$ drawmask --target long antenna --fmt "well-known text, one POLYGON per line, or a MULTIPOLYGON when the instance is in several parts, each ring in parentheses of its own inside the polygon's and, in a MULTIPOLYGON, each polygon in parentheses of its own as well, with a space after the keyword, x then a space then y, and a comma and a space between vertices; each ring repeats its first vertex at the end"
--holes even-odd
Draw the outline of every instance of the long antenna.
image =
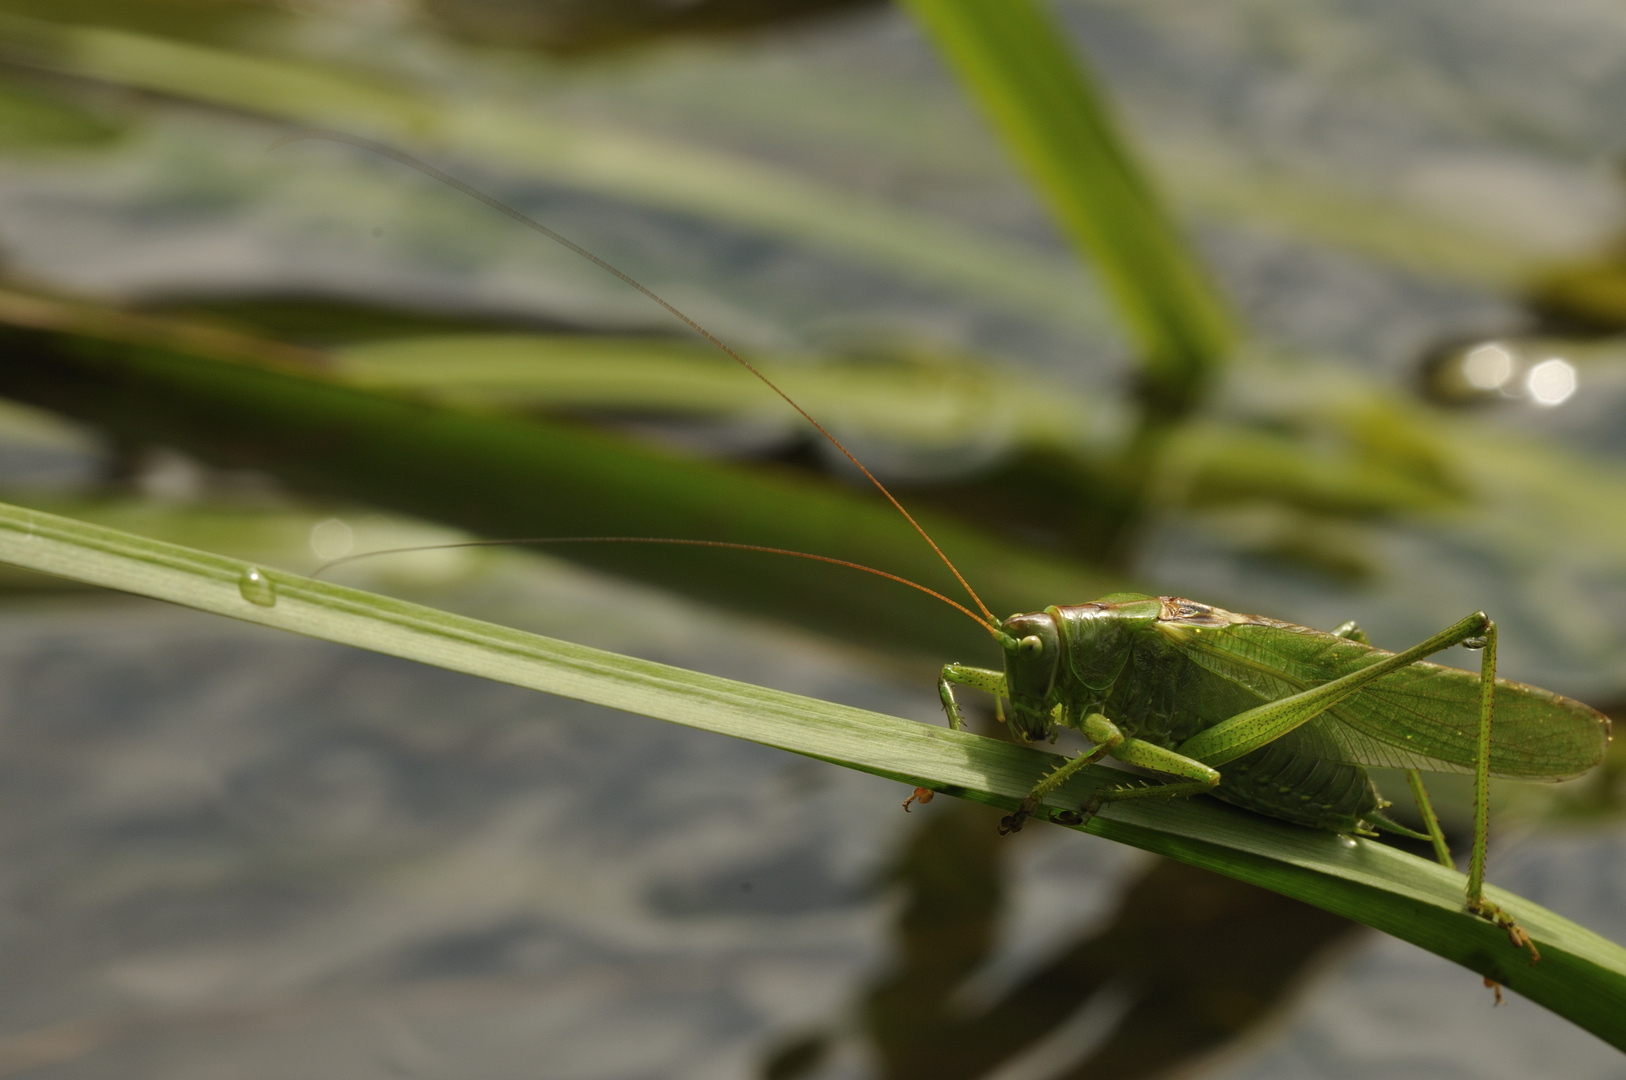
POLYGON ((749 361, 675 306, 612 264, 506 203, 415 157, 386 144, 341 132, 315 128, 299 130, 276 139, 268 149, 274 150, 295 141, 317 139, 351 145, 381 155, 422 173, 476 200, 566 248, 640 292, 742 366, 787 403, 822 435, 874 485, 909 523, 948 568, 982 613, 985 624, 996 625, 997 620, 959 570, 924 529, 881 482, 841 442, 749 361))
POLYGON ((384 555, 475 547, 580 543, 630 543, 719 548, 790 556, 855 569, 905 585, 945 603, 969 617, 985 630, 993 629, 985 620, 965 606, 935 590, 895 574, 843 559, 775 547, 743 543, 695 539, 606 536, 584 537, 551 537, 475 540, 394 548, 348 555, 325 562, 309 576, 315 578, 336 567, 363 559, 384 555))

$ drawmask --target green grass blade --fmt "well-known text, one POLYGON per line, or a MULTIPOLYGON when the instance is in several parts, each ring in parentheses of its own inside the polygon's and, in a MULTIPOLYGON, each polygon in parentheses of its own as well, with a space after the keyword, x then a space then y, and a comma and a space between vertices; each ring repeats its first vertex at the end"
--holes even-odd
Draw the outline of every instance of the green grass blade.
POLYGON ((1234 334, 1224 307, 1119 132, 1098 89, 1066 47, 1066 37, 1034 0, 908 0, 907 6, 917 15, 1039 188, 1068 237, 1099 269, 1127 322, 1156 390, 1177 405, 1190 402, 1229 347, 1234 334))
MULTIPOLYGON (((1048 752, 806 698, 555 640, 340 586, 265 569, 251 588, 248 563, 0 503, 0 562, 124 591, 752 741, 1008 809, 1058 759, 1048 752)), ((1619 1047, 1626 1048, 1626 950, 1520 898, 1492 888, 1487 895, 1517 916, 1539 945, 1544 959, 1535 967, 1492 926, 1461 911, 1463 876, 1384 845, 1300 829, 1200 799, 1166 804, 1116 804, 1088 826, 1089 831, 1254 883, 1381 929, 1497 980, 1619 1047)), ((1057 794, 1056 805, 1078 807, 1093 788, 1118 774, 1096 768, 1057 794)))

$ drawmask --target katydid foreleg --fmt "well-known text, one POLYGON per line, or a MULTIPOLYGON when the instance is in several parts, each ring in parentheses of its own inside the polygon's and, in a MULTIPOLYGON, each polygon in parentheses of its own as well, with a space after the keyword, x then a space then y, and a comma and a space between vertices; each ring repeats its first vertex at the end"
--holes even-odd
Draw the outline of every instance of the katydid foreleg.
POLYGON ((938 684, 939 695, 952 730, 961 730, 964 725, 964 719, 952 689, 952 684, 959 684, 983 691, 993 696, 997 710, 1002 709, 1001 702, 1006 690, 1005 673, 951 662, 942 669, 938 684))
POLYGON ((1355 620, 1347 620, 1330 632, 1332 636, 1349 640, 1362 644, 1370 644, 1369 637, 1359 626, 1355 620))

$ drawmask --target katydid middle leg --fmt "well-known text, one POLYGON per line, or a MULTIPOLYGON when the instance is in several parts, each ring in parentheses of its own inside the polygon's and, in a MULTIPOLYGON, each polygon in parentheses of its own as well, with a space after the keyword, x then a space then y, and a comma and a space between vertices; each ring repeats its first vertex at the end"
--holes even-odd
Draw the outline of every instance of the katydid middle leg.
POLYGON ((1455 865, 1441 828, 1426 791, 1420 772, 1415 769, 1405 769, 1405 773, 1410 790, 1438 860, 1446 869, 1455 869, 1455 865))
POLYGON ((1106 802, 1142 798, 1180 798, 1210 790, 1220 782, 1220 773, 1206 765, 1176 752, 1126 735, 1107 717, 1099 713, 1086 715, 1080 727, 1094 745, 1092 749, 1064 763, 1041 780, 1027 795, 1014 813, 1001 820, 1000 834, 1019 831, 1026 819, 1036 811, 1044 798, 1085 767, 1108 755, 1119 761, 1176 778, 1173 783, 1122 785, 1092 794, 1081 812, 1063 811, 1055 819, 1058 823, 1075 827, 1086 823, 1106 802))

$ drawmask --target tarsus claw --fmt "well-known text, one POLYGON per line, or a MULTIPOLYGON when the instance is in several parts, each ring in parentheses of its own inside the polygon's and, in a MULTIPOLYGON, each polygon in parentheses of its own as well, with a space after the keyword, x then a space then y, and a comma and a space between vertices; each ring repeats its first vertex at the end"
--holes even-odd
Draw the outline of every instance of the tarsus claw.
POLYGON ((1497 905, 1482 899, 1476 902, 1470 902, 1469 909, 1472 913, 1502 929, 1507 933, 1509 941, 1514 947, 1528 950, 1531 957, 1529 965, 1533 966, 1541 959, 1539 951, 1528 933, 1516 920, 1497 905))

